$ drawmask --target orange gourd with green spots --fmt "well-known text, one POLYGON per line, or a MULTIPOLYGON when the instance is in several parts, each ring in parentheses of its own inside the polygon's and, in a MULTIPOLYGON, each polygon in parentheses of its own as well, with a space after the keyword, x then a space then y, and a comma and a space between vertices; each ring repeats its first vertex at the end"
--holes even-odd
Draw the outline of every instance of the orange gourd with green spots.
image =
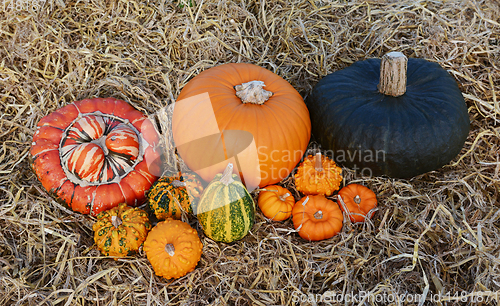
POLYGON ((145 240, 151 227, 147 213, 140 209, 127 206, 125 202, 118 205, 118 206, 106 211, 102 212, 97 215, 97 222, 93 225, 94 237, 95 243, 102 254, 107 256, 124 257, 138 250, 145 240))

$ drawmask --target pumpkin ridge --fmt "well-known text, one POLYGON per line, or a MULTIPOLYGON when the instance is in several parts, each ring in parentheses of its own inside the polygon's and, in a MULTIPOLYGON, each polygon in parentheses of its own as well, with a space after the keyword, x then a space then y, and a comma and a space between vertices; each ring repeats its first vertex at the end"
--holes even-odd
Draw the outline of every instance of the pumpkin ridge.
MULTIPOLYGON (((247 219, 241 216, 246 216, 248 212, 243 209, 245 208, 240 205, 226 205, 228 212, 227 216, 229 216, 229 221, 236 224, 237 231, 231 230, 233 224, 226 224, 230 227, 226 226, 226 232, 231 233, 231 237, 238 237, 242 238, 246 232, 249 227, 249 223, 247 219)), ((228 197, 231 199, 238 199, 237 202, 244 199, 237 190, 240 188, 235 188, 231 186, 228 191, 228 197)))
MULTIPOLYGON (((223 217, 224 215, 223 225, 224 229, 220 231, 221 234, 220 239, 223 241, 229 240, 229 237, 232 237, 232 230, 233 220, 231 212, 231 203, 229 203, 221 207, 221 209, 224 210, 223 217)), ((220 183, 223 186, 219 188, 221 188, 223 196, 222 198, 225 199, 231 199, 230 194, 230 190, 229 186, 225 186, 224 184, 220 183)), ((214 227, 215 236, 217 233, 216 228, 214 227)))
POLYGON ((97 192, 97 186, 94 190, 93 188, 92 197, 91 195, 92 199, 90 203, 90 212, 93 212, 94 210, 94 205, 95 199, 97 192))

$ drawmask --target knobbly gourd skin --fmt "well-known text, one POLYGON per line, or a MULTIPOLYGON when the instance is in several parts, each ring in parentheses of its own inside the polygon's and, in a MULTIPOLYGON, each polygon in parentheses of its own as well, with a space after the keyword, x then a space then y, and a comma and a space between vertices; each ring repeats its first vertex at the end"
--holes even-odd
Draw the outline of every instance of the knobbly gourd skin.
POLYGON ((197 216, 200 223, 206 236, 216 241, 230 243, 243 238, 247 234, 254 224, 255 210, 255 204, 251 196, 240 181, 238 176, 234 174, 231 176, 233 181, 228 184, 221 182, 223 174, 217 174, 213 181, 207 186, 197 207, 197 216))
POLYGON ((189 214, 193 214, 194 207, 197 203, 203 191, 203 186, 199 178, 194 174, 189 173, 176 176, 163 177, 153 184, 148 193, 148 200, 151 209, 159 220, 163 220, 169 218, 180 219, 182 214, 182 210, 189 214))
POLYGON ((326 156, 324 156, 318 152, 315 156, 311 155, 305 158, 303 162, 300 164, 294 177, 297 190, 301 192, 305 195, 315 195, 319 194, 329 196, 338 190, 343 179, 342 174, 342 169, 337 166, 335 162, 326 156))
POLYGON ((203 246, 196 231, 190 225, 179 220, 169 218, 164 221, 160 222, 152 229, 144 243, 144 250, 148 259, 153 267, 156 275, 169 279, 174 278, 179 278, 194 270, 201 257, 203 246))
POLYGON ((469 119, 466 104, 454 78, 438 64, 421 59, 409 58, 407 68, 407 82, 406 93, 396 98, 380 93, 377 88, 380 75, 380 59, 373 59, 357 62, 346 68, 328 75, 319 81, 306 101, 310 112, 313 134, 324 150, 331 150, 335 157, 335 161, 348 167, 361 171, 365 169, 364 175, 386 176, 398 178, 410 178, 439 168, 451 161, 461 151, 469 132, 469 119))
POLYGON ((146 212, 137 208, 128 207, 125 203, 121 203, 116 207, 102 212, 97 215, 97 222, 93 224, 94 239, 97 246, 103 255, 110 256, 123 257, 137 251, 145 240, 149 231, 152 227, 146 212))

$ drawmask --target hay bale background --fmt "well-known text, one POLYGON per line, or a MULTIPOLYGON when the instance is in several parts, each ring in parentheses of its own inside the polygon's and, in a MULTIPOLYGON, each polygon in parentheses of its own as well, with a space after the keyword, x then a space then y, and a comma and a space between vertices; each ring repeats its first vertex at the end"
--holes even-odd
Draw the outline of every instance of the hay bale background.
MULTIPOLYGON (((163 305, 277 305, 294 304, 300 294, 345 293, 365 291, 375 294, 434 293, 468 293, 500 290, 499 170, 500 128, 500 10, 498 1, 364 1, 230 1, 197 0, 194 8, 167 1, 123 1, 1 0, 0 18, 0 257, 0 305, 163 305), (179 280, 169 281, 156 277, 143 254, 117 261, 103 258, 93 245, 91 225, 94 219, 67 210, 48 196, 29 168, 28 153, 33 132, 40 118, 72 101, 90 97, 113 96, 128 101, 149 115, 173 102, 186 82, 204 69, 227 62, 250 62, 267 68, 283 77, 305 96, 322 76, 365 58, 379 57, 391 50, 403 51, 408 57, 422 57, 438 62, 456 78, 465 96, 471 119, 471 133, 461 155, 443 169, 408 180, 361 178, 346 169, 346 181, 366 184, 378 194, 380 207, 371 225, 345 225, 341 235, 320 243, 307 243, 291 230, 292 222, 270 223, 259 212, 252 233, 240 242, 230 245, 214 243, 203 236, 204 253, 197 269, 179 280), (11 4, 42 3, 44 7, 26 12, 11 4)), ((293 188, 293 181, 287 180, 284 185, 293 188)))

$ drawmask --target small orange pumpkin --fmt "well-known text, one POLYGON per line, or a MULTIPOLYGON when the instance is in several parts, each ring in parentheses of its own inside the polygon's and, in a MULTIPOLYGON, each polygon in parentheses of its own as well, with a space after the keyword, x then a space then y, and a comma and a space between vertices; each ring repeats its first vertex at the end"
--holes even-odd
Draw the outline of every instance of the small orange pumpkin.
POLYGON ((343 216, 342 212, 337 204, 321 195, 305 196, 293 206, 292 216, 294 227, 302 238, 311 241, 317 241, 327 239, 333 237, 341 231, 343 224, 343 216))
POLYGON ((168 279, 181 277, 194 270, 201 257, 203 246, 196 231, 190 225, 179 220, 175 220, 170 218, 159 223, 152 229, 144 243, 144 251, 154 270, 157 275, 168 279))
POLYGON ((287 219, 291 216, 293 207, 295 203, 295 199, 288 190, 280 186, 272 185, 268 186, 259 193, 258 201, 258 205, 264 215, 268 218, 275 221, 282 221, 287 219))
POLYGON ((336 165, 334 161, 318 152, 315 156, 311 155, 304 159, 304 160, 298 168, 295 178, 296 188, 305 195, 324 195, 328 196, 332 195, 334 191, 338 190, 343 178, 341 177, 342 169, 336 165))
POLYGON ((357 184, 349 184, 340 190, 337 197, 338 197, 340 204, 340 208, 348 214, 352 222, 365 222, 365 216, 371 219, 375 212, 371 210, 377 207, 377 201, 375 193, 368 188, 364 186, 357 184))

